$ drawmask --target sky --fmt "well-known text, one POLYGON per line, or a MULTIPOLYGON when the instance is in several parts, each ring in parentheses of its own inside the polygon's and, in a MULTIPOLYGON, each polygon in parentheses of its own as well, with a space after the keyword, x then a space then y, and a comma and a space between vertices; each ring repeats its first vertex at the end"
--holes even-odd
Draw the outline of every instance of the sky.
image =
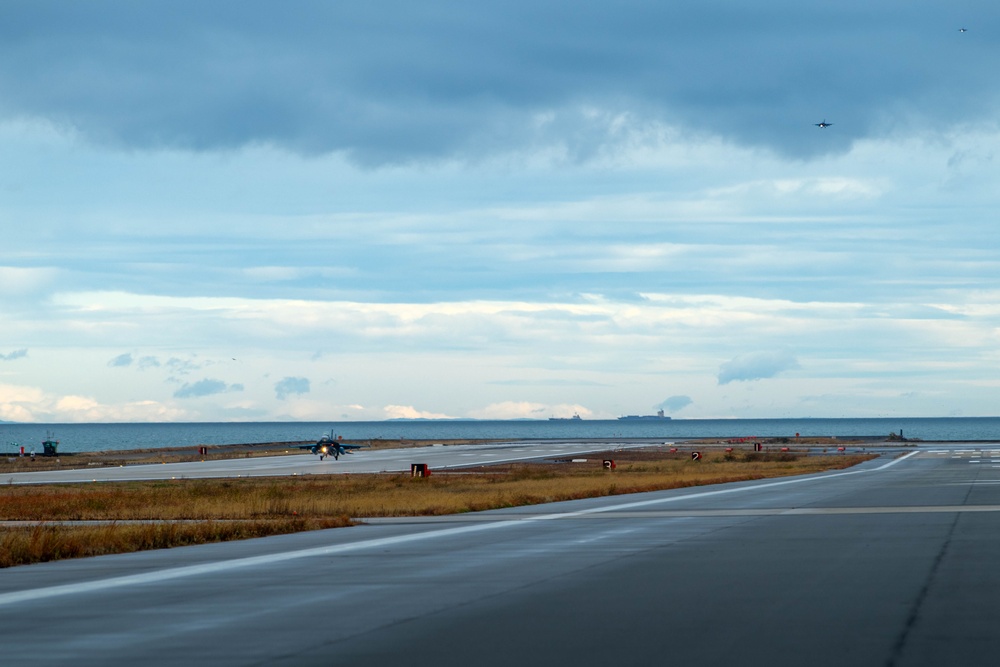
POLYGON ((26 422, 370 420, 405 418, 606 418, 663 411, 677 419, 1000 415, 1000 163, 1000 6, 983 0, 862 2, 582 0, 294 2, 101 1, 86 3, 7 0, 0 10, 0 420, 26 422))

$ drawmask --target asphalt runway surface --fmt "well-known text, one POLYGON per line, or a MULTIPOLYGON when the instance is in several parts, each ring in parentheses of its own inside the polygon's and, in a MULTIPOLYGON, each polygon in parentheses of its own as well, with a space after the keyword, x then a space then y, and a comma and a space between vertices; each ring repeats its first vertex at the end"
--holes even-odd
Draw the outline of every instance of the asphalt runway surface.
POLYGON ((0 573, 0 656, 9 665, 539 665, 996 665, 1000 655, 1000 447, 925 445, 898 458, 886 456, 853 469, 819 475, 613 497, 437 518, 384 520, 353 528, 11 568, 0 573))
POLYGON ((313 475, 356 473, 400 472, 410 471, 413 463, 425 463, 430 470, 460 468, 545 458, 560 458, 610 450, 650 446, 657 443, 648 440, 605 440, 521 441, 502 443, 463 445, 438 445, 400 449, 363 449, 341 456, 338 461, 329 456, 323 460, 309 453, 175 463, 130 465, 118 467, 91 467, 79 469, 0 474, 0 483, 21 484, 188 479, 203 478, 313 475))

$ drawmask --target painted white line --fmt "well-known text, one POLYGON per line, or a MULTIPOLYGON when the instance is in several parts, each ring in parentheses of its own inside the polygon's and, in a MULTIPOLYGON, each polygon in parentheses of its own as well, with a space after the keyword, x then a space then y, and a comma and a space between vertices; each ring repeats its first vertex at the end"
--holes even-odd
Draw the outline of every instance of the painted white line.
MULTIPOLYGON (((598 515, 588 515, 571 517, 578 520, 603 519, 609 518, 624 519, 678 518, 727 517, 794 516, 822 516, 866 514, 971 513, 1000 513, 1000 505, 963 505, 959 506, 907 506, 849 507, 812 507, 700 510, 670 510, 666 509, 629 512, 608 512, 598 515)), ((497 516, 441 515, 430 517, 410 517, 367 519, 366 522, 377 525, 428 524, 456 523, 474 521, 497 521, 497 516)), ((521 521, 530 520, 531 514, 516 514, 521 521)))
POLYGON ((529 523, 579 517, 594 514, 601 514, 657 505, 745 492, 808 482, 822 481, 844 476, 883 471, 915 455, 916 451, 876 468, 789 479, 755 485, 715 490, 592 508, 565 513, 550 513, 517 520, 504 520, 392 537, 367 540, 346 544, 310 548, 287 552, 168 569, 140 574, 0 594, 0 606, 61 596, 155 583, 195 576, 225 572, 249 567, 279 563, 316 556, 331 556, 366 549, 375 549, 401 544, 522 525, 529 523))

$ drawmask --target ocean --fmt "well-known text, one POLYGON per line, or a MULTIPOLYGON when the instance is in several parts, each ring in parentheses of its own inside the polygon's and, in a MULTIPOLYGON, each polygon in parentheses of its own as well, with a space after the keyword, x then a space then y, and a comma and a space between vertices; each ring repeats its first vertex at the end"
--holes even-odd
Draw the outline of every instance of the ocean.
POLYGON ((962 418, 787 419, 731 419, 717 420, 683 419, 643 421, 600 420, 438 421, 314 422, 152 423, 78 424, 0 424, 0 454, 16 453, 20 447, 42 453, 41 443, 50 435, 59 442, 60 453, 232 444, 304 441, 314 440, 331 431, 347 440, 396 439, 432 440, 441 439, 518 439, 653 438, 667 440, 710 438, 821 436, 887 436, 891 433, 925 441, 1000 441, 1000 417, 968 417, 962 418))

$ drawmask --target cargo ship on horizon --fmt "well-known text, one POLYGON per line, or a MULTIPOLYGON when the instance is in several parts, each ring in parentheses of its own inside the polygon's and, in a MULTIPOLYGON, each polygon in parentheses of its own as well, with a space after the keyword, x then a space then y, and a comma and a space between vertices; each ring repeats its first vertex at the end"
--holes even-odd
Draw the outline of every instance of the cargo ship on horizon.
POLYGON ((664 410, 658 410, 657 415, 632 415, 622 416, 617 419, 622 420, 627 420, 631 421, 640 420, 646 421, 647 420, 651 421, 670 420, 672 417, 664 415, 664 410))

